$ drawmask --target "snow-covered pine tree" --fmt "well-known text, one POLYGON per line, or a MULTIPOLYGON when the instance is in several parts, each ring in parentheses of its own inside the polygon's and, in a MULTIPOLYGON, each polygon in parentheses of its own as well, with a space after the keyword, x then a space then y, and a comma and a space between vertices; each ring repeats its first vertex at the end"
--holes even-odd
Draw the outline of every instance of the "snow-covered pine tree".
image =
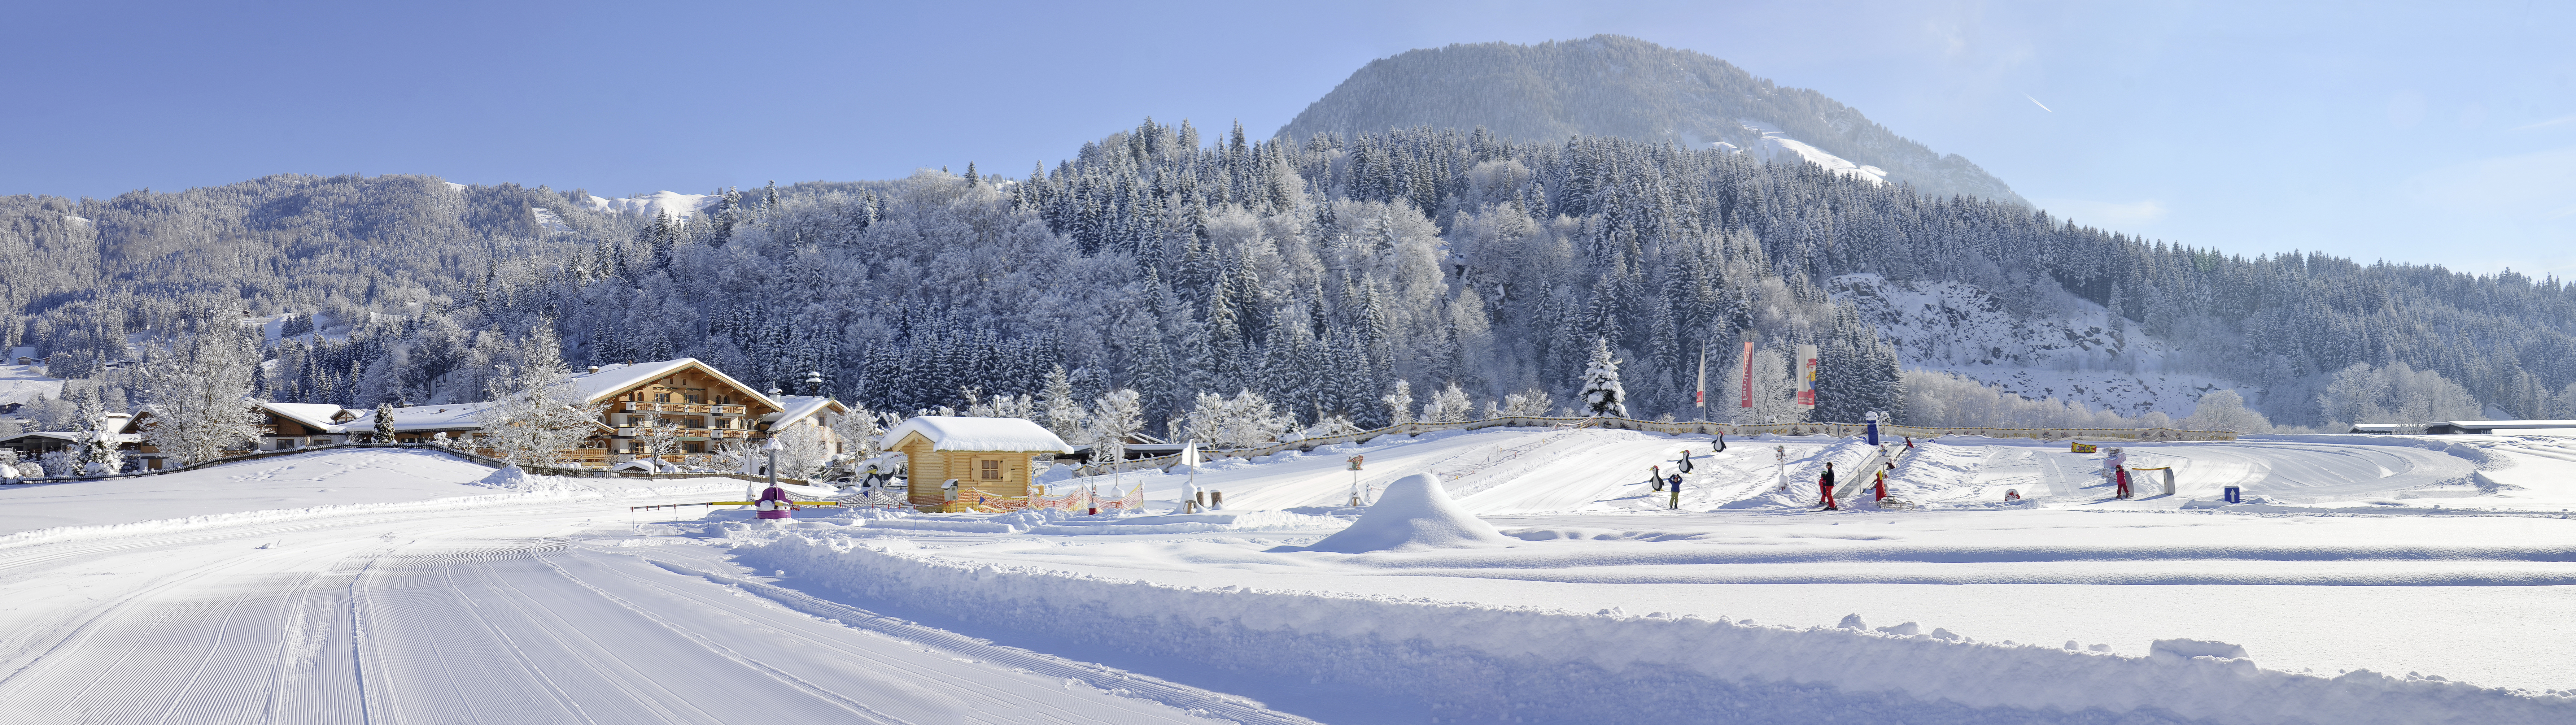
POLYGON ((396 431, 394 405, 390 402, 383 402, 378 405, 375 411, 372 442, 381 443, 394 443, 396 431))
POLYGON ((1580 395, 1589 415, 1628 417, 1629 412, 1625 403, 1626 393, 1620 382, 1618 362, 1612 354, 1606 337, 1596 337, 1596 343, 1585 372, 1580 395))

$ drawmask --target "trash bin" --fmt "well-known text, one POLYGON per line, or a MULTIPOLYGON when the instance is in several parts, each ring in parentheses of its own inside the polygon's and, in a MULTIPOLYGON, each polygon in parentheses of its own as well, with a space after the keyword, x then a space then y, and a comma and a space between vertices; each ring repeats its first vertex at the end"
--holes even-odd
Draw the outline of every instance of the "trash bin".
POLYGON ((2224 487, 2224 500, 2228 503, 2242 503, 2241 487, 2231 485, 2224 487))

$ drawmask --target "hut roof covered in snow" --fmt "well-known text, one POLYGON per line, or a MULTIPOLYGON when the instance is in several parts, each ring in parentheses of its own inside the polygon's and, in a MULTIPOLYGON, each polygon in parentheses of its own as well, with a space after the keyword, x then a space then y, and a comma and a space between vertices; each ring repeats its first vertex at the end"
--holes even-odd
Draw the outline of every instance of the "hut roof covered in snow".
POLYGON ((1074 450, 1053 433, 1031 421, 1015 418, 916 416, 905 421, 887 432, 882 441, 883 448, 894 449, 907 434, 918 433, 930 442, 934 451, 993 451, 1070 453, 1074 450))

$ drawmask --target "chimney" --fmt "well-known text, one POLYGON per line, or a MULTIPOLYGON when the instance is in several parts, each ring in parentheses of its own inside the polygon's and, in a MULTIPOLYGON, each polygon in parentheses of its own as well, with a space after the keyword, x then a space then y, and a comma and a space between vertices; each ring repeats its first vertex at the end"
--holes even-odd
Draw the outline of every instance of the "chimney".
POLYGON ((588 367, 588 372, 594 374, 600 372, 600 366, 592 365, 588 367))

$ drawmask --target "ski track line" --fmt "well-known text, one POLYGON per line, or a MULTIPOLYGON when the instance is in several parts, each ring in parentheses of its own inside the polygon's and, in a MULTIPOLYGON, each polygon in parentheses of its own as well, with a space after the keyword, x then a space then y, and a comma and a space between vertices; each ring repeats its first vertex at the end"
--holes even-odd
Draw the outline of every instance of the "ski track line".
POLYGON ((222 617, 212 629, 212 641, 208 643, 188 677, 172 695, 156 722, 165 723, 176 713, 204 674, 207 666, 222 652, 227 633, 243 601, 249 598, 254 590, 247 589, 240 594, 235 596, 222 617))
POLYGON ((1203 711, 1249 725, 1314 725, 1316 721, 1247 704, 1241 700, 1201 689, 1097 665, 978 641, 949 631, 911 623, 765 583, 695 569, 647 557, 646 561, 670 572, 749 590, 793 610, 812 616, 839 620, 843 625, 918 642, 958 654, 970 654, 992 662, 1062 679, 1079 680, 1101 689, 1124 688, 1139 696, 1186 711, 1203 711))
POLYGON ((790 687, 848 711, 854 716, 878 723, 911 725, 907 721, 879 712, 868 706, 786 672, 769 666, 677 624, 626 599, 581 579, 543 555, 541 551, 531 551, 533 558, 566 579, 619 606, 642 616, 719 656, 751 670, 764 674, 790 687))
MULTIPOLYGON (((460 554, 450 553, 439 558, 441 580, 474 619, 526 675, 525 681, 536 683, 572 716, 586 723, 597 723, 583 708, 550 677, 490 614, 477 597, 468 594, 457 576, 455 563, 460 554)), ((472 565, 478 570, 488 571, 490 563, 479 556, 473 556, 472 565)))
MULTIPOLYGON (((644 675, 622 657, 600 644, 587 629, 540 604, 534 594, 507 579, 495 578, 489 585, 509 591, 511 605, 542 634, 567 653, 588 650, 598 657, 576 657, 576 661, 587 667, 590 673, 625 697, 626 701, 651 711, 649 718, 635 717, 637 721, 676 722, 683 718, 682 714, 651 698, 634 686, 634 679, 653 687, 659 694, 679 703, 691 706, 693 719, 711 722, 721 721, 718 715, 696 707, 690 698, 661 685, 659 681, 644 675), (599 658, 613 660, 636 678, 620 677, 598 664, 599 658), (565 635, 567 631, 581 634, 581 642, 576 642, 565 635), (551 620, 557 624, 551 627, 539 620, 551 620)), ((529 552, 533 559, 545 540, 540 538, 530 541, 529 552)))
MULTIPOLYGON (((238 559, 211 567, 200 568, 129 592, 110 603, 94 610, 68 633, 5 677, 0 677, 0 702, 23 701, 10 695, 38 677, 54 669, 63 659, 79 653, 85 644, 99 635, 114 620, 143 598, 229 569, 239 563, 238 559)), ((140 646, 140 638, 115 660, 99 672, 88 685, 64 700, 64 706, 55 712, 66 710, 120 662, 131 655, 134 648, 140 646)), ((165 609, 145 630, 146 635, 170 614, 165 609)))

